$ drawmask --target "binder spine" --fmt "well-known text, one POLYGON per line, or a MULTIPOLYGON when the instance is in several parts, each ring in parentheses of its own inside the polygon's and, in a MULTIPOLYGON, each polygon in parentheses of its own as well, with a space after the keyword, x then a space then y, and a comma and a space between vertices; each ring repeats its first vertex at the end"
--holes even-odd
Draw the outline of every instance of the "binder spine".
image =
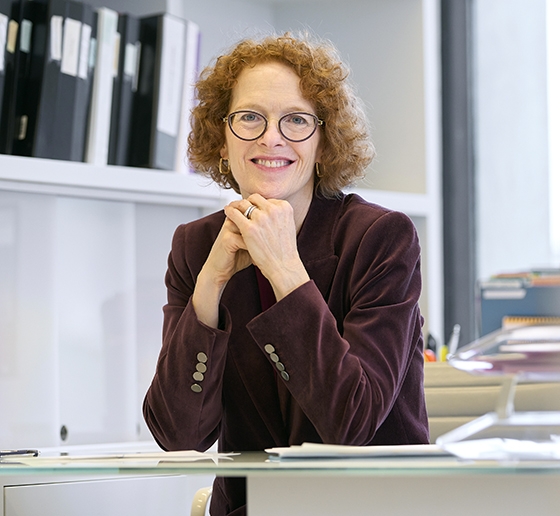
POLYGON ((22 21, 20 25, 19 46, 19 52, 17 57, 19 64, 14 104, 15 106, 13 132, 11 136, 12 140, 12 153, 24 156, 31 156, 37 123, 37 116, 43 73, 47 36, 47 0, 24 1, 22 21))
POLYGON ((4 107, 4 96, 6 77, 7 62, 9 58, 7 49, 8 35, 8 31, 10 20, 11 2, 8 0, 0 0, 0 134, 2 125, 4 107))
POLYGON ((60 86, 59 81, 62 56, 64 21, 66 14, 66 0, 50 0, 47 18, 47 38, 43 71, 43 78, 38 108, 35 139, 32 153, 34 157, 51 158, 59 157, 52 139, 57 129, 56 122, 57 107, 60 86))
POLYGON ((138 86, 133 105, 132 125, 135 129, 131 135, 130 145, 129 162, 133 167, 150 167, 150 151, 153 117, 155 68, 156 56, 156 48, 158 25, 158 16, 140 18, 140 33, 141 51, 138 81, 138 86))
POLYGON ((65 149, 65 159, 73 161, 83 161, 84 157, 90 98, 91 71, 88 67, 88 63, 93 19, 93 11, 91 6, 78 2, 69 2, 67 23, 74 26, 71 39, 69 39, 66 57, 68 61, 68 70, 64 65, 64 58, 61 73, 61 80, 63 87, 63 93, 60 98, 60 125, 66 130, 60 132, 57 138, 57 147, 65 149), (65 92, 69 92, 66 100, 71 102, 71 109, 64 109, 65 92))
POLYGON ((120 48, 118 72, 114 80, 113 100, 109 149, 109 164, 125 166, 130 164, 129 153, 132 127, 131 123, 134 99, 138 84, 139 59, 141 54, 141 45, 139 39, 139 19, 129 14, 121 14, 119 18, 120 48))
POLYGON ((20 29, 21 22, 23 18, 23 8, 24 4, 23 0, 19 0, 11 3, 9 10, 9 16, 6 34, 6 45, 4 65, 5 74, 4 85, 4 91, 1 110, 2 114, 0 121, 0 153, 11 154, 13 147, 13 140, 15 128, 15 99, 18 81, 20 60, 19 55, 20 29))
POLYGON ((181 109, 184 74, 184 59, 186 43, 186 29, 184 20, 168 15, 163 15, 159 21, 159 26, 157 55, 159 59, 159 65, 156 70, 156 79, 154 113, 155 125, 151 145, 151 164, 153 168, 168 170, 174 170, 181 109))
POLYGON ((191 172, 187 157, 187 140, 191 130, 190 116, 195 103, 195 95, 194 86, 198 77, 199 69, 200 47, 200 30, 198 25, 191 21, 186 21, 186 41, 182 103, 176 149, 175 166, 175 171, 179 173, 187 173, 191 172))
POLYGON ((135 103, 133 127, 134 131, 132 143, 131 162, 132 166, 155 168, 167 170, 175 170, 175 162, 181 112, 183 90, 186 32, 185 21, 167 14, 141 18, 140 38, 142 46, 142 55, 140 69, 138 90, 135 103))
POLYGON ((92 95, 88 128, 88 135, 86 147, 86 162, 105 166, 108 162, 108 151, 110 128, 113 82, 115 54, 115 47, 118 19, 118 12, 104 7, 98 10, 97 43, 97 52, 92 95))

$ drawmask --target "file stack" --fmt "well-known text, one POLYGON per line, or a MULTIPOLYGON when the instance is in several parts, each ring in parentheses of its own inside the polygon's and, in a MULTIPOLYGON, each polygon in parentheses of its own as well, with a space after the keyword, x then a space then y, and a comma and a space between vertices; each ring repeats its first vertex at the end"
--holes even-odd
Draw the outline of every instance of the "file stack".
POLYGON ((166 14, 139 17, 105 7, 97 8, 77 0, 0 0, 0 153, 53 159, 88 162, 93 164, 144 167, 184 172, 189 169, 185 159, 190 111, 194 102, 193 85, 197 77, 200 36, 197 24, 166 14))

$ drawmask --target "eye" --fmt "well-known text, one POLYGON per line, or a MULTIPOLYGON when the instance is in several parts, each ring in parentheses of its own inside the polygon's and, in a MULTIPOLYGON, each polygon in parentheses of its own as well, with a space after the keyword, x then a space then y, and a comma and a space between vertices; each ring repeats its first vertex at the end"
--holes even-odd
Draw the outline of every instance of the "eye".
POLYGON ((256 122, 260 122, 262 121, 262 117, 258 114, 253 112, 243 112, 239 114, 239 119, 241 122, 252 123, 256 122))
POLYGON ((309 118, 301 114, 292 114, 287 116, 286 121, 286 122, 295 126, 305 126, 310 124, 309 118))

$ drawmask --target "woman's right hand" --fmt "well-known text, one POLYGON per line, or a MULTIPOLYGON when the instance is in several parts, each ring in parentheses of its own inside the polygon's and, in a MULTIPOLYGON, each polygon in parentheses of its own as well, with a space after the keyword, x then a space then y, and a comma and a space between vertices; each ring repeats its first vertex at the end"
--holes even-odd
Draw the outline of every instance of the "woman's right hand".
POLYGON ((226 218, 222 227, 214 243, 206 261, 197 278, 192 298, 193 306, 199 320, 210 327, 217 328, 219 321, 219 305, 223 291, 228 282, 235 273, 251 265, 251 259, 239 230, 235 224, 226 218))

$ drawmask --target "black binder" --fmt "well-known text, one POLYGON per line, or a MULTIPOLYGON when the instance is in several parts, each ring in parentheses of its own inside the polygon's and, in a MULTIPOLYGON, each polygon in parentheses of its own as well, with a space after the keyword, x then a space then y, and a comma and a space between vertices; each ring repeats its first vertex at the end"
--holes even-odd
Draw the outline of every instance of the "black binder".
POLYGON ((114 79, 109 146, 108 164, 125 166, 129 165, 129 151, 133 105, 138 84, 139 59, 141 54, 140 31, 140 18, 127 13, 119 14, 118 31, 120 41, 119 48, 119 58, 118 71, 114 79))
POLYGON ((0 99, 1 103, 0 112, 2 115, 0 118, 0 153, 11 154, 13 146, 13 140, 15 121, 15 94, 17 83, 19 64, 18 56, 20 39, 20 25, 22 20, 24 0, 10 1, 8 24, 6 38, 6 46, 4 68, 4 86, 3 97, 0 99))
POLYGON ((84 155, 88 113, 93 70, 90 61, 90 50, 94 20, 94 10, 87 4, 71 0, 49 0, 48 42, 44 65, 44 76, 41 90, 33 148, 33 156, 47 158, 76 161, 83 161, 84 155))
POLYGON ((46 48, 46 36, 47 6, 48 0, 22 0, 21 4, 19 32, 16 53, 16 82, 14 88, 12 122, 9 129, 8 137, 11 141, 11 153, 24 156, 31 156, 39 98, 43 76, 43 65, 46 48))
POLYGON ((167 14, 141 18, 140 31, 140 39, 142 47, 139 76, 139 85, 135 100, 133 119, 134 130, 132 135, 130 161, 132 166, 174 170, 180 117, 184 72, 184 55, 186 43, 186 26, 185 21, 167 14))
MULTIPOLYGON (((80 66, 78 74, 78 82, 74 81, 76 85, 74 100, 74 106, 71 113, 72 119, 72 123, 64 126, 71 125, 73 128, 71 140, 72 140, 72 151, 69 159, 75 161, 83 161, 85 152, 90 104, 94 70, 94 57, 95 49, 91 46, 95 44, 97 15, 94 9, 90 5, 77 2, 73 2, 69 14, 73 16, 74 9, 78 7, 79 9, 75 16, 81 14, 82 26, 82 52, 80 60, 80 66)), ((62 111, 67 114, 67 109, 62 111)), ((66 79, 63 76, 63 84, 66 79)))
POLYGON ((11 10, 11 0, 0 0, 0 134, 2 130, 3 120, 4 95, 6 79, 6 68, 10 58, 10 54, 8 50, 8 33, 10 28, 11 10))

